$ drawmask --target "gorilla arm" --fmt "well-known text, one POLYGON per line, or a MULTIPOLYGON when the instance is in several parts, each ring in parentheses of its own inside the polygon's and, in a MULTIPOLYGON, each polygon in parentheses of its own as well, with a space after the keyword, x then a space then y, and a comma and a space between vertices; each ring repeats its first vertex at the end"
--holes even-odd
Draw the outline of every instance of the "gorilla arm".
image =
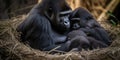
POLYGON ((44 50, 42 49, 46 50, 50 50, 58 46, 60 46, 55 43, 61 43, 63 44, 59 44, 62 46, 57 50, 61 50, 64 51, 65 50, 66 52, 67 45, 70 45, 66 43, 66 44, 62 43, 62 41, 63 43, 66 39, 66 36, 62 35, 57 34, 59 33, 54 32, 54 30, 52 30, 51 25, 47 19, 43 16, 39 15, 41 14, 35 14, 37 15, 32 15, 28 16, 31 18, 25 18, 28 20, 23 21, 23 23, 18 26, 17 30, 21 32, 23 32, 21 38, 25 40, 23 41, 28 41, 30 46, 36 49, 44 50))

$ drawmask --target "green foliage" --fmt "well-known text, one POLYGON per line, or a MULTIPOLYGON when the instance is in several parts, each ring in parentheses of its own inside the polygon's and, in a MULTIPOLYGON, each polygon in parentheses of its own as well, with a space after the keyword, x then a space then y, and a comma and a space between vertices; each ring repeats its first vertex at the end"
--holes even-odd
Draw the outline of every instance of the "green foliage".
POLYGON ((110 23, 111 22, 113 26, 117 26, 117 24, 119 21, 117 18, 112 12, 108 11, 107 14, 114 19, 110 19, 110 23), (117 21, 117 22, 116 23, 116 21, 117 21))
POLYGON ((112 19, 110 21, 114 27, 115 26, 118 24, 112 19))

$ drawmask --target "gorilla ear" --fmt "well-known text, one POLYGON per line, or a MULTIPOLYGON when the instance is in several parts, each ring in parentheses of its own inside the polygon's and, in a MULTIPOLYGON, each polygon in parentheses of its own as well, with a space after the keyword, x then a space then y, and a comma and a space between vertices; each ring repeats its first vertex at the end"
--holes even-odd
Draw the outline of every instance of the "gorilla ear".
POLYGON ((48 10, 44 12, 46 17, 50 20, 54 17, 54 14, 51 8, 48 9, 48 10))

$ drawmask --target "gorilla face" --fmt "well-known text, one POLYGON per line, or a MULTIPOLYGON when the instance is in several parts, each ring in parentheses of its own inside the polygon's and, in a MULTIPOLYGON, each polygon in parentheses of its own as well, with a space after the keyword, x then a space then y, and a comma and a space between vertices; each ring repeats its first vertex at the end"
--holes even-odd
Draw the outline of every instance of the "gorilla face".
POLYGON ((62 29, 69 29, 70 27, 70 21, 68 17, 68 15, 64 16, 61 16, 60 19, 60 26, 64 28, 62 29))
POLYGON ((80 18, 73 18, 70 20, 71 24, 71 29, 74 30, 79 29, 81 27, 80 22, 81 24, 80 18))
POLYGON ((58 16, 59 22, 57 25, 57 31, 65 32, 69 30, 70 28, 70 22, 69 18, 71 11, 63 11, 59 13, 59 18, 58 16))

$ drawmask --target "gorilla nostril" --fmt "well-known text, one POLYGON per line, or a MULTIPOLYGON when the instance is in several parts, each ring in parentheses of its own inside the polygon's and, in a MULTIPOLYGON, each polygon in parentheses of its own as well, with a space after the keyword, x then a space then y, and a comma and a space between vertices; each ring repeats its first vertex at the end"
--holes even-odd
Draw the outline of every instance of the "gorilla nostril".
POLYGON ((66 25, 70 25, 70 23, 66 21, 66 22, 63 23, 66 25))
POLYGON ((66 20, 64 23, 66 23, 67 24, 66 20))

